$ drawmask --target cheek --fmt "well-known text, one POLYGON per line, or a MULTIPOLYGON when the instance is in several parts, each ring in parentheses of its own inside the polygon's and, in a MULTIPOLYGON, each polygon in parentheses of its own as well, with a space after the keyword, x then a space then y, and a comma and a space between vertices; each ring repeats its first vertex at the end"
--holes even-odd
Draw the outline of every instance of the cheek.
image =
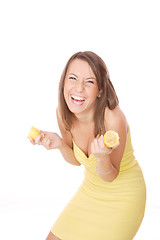
POLYGON ((98 90, 99 89, 96 88, 92 89, 92 91, 90 91, 90 95, 91 97, 96 99, 98 95, 98 90))
POLYGON ((69 84, 66 80, 64 83, 64 91, 62 91, 66 94, 69 90, 70 86, 69 88, 69 84))
POLYGON ((64 88, 63 93, 65 101, 67 101, 68 92, 67 88, 64 88))
POLYGON ((64 96, 65 101, 66 100, 68 89, 67 91, 67 86, 68 85, 64 84, 63 94, 64 96))
POLYGON ((64 83, 64 91, 65 93, 69 92, 72 88, 73 87, 71 83, 70 82, 66 80, 64 83))
POLYGON ((64 89, 63 92, 64 98, 67 104, 68 105, 70 101, 69 98, 70 98, 70 94, 69 94, 72 88, 71 83, 70 85, 67 81, 64 85, 64 89))

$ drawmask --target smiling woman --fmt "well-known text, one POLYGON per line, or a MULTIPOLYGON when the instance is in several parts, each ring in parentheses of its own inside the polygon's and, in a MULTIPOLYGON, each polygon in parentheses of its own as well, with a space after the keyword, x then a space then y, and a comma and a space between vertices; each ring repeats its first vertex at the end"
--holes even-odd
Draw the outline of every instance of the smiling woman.
POLYGON ((99 239, 104 240, 132 240, 138 230, 144 215, 146 196, 146 192, 145 183, 141 169, 133 153, 134 152, 131 141, 130 129, 125 116, 118 104, 118 98, 109 77, 109 73, 105 64, 99 56, 92 52, 87 51, 74 54, 69 60, 63 72, 59 86, 59 103, 57 109, 57 119, 62 138, 58 134, 42 131, 32 143, 36 143, 40 144, 48 149, 59 149, 67 162, 79 166, 83 164, 85 168, 85 177, 83 182, 77 192, 62 212, 52 228, 47 240, 53 240, 57 239, 68 240, 95 240, 99 239), (109 130, 115 131, 120 138, 120 142, 113 148, 105 146, 103 139, 103 134, 109 130))

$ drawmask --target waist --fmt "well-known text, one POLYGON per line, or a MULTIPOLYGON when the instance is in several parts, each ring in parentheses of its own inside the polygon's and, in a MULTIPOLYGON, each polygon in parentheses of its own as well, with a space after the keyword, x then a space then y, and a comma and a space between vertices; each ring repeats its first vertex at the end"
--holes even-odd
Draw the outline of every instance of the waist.
POLYGON ((84 182, 87 182, 87 184, 96 186, 104 188, 118 188, 116 187, 120 188, 124 186, 141 182, 144 182, 144 179, 143 174, 139 165, 137 161, 135 160, 133 164, 127 165, 120 170, 119 175, 111 182, 104 181, 104 180, 99 177, 96 173, 89 171, 86 168, 84 174, 85 174, 85 178, 84 182), (126 167, 127 166, 127 169, 126 167))
POLYGON ((137 160, 136 160, 134 155, 132 154, 128 155, 123 156, 120 166, 120 172, 126 171, 129 170, 129 169, 134 167, 135 166, 139 166, 137 160))

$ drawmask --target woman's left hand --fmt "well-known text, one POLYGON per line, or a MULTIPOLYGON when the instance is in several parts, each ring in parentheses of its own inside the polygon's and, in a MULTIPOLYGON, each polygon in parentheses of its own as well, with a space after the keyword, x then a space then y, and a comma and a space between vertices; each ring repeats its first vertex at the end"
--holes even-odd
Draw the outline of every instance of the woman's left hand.
POLYGON ((103 158, 110 154, 112 154, 110 153, 114 150, 111 148, 109 148, 104 145, 103 139, 103 135, 102 135, 99 137, 94 139, 92 143, 91 144, 91 153, 97 158, 103 158))

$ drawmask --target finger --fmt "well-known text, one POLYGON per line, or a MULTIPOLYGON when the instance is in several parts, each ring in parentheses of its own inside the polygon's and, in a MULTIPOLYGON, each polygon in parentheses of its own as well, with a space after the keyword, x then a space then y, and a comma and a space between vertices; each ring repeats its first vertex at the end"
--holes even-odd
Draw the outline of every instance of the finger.
POLYGON ((44 145, 42 146, 46 147, 47 138, 43 137, 42 139, 41 137, 41 141, 40 145, 44 145))
POLYGON ((105 147, 103 139, 103 135, 101 135, 99 139, 99 144, 100 148, 104 148, 105 147))
POLYGON ((94 148, 95 152, 99 152, 99 146, 98 139, 96 137, 94 140, 94 148))
POLYGON ((102 137, 100 135, 99 138, 96 139, 97 141, 98 146, 100 146, 101 140, 102 142, 102 137))
POLYGON ((47 132, 40 130, 39 130, 41 134, 39 134, 43 137, 45 137, 45 136, 47 132))
POLYGON ((45 135, 49 132, 46 131, 39 130, 41 134, 45 135))
POLYGON ((45 137, 41 135, 43 134, 40 134, 36 137, 35 142, 37 144, 41 144, 42 140, 42 139, 45 137))
POLYGON ((32 144, 35 145, 36 145, 35 141, 31 138, 29 139, 32 144))
POLYGON ((40 137, 40 133, 35 139, 35 143, 38 144, 39 144, 41 136, 40 137))
POLYGON ((106 147, 107 149, 107 153, 110 154, 112 153, 113 149, 114 148, 110 148, 106 147))
POLYGON ((97 140, 100 136, 101 135, 97 134, 96 138, 97 140))
POLYGON ((119 142, 117 145, 112 148, 112 149, 116 149, 120 144, 119 142))
POLYGON ((46 146, 44 146, 48 149, 49 149, 51 141, 50 140, 49 138, 46 142, 46 146))

